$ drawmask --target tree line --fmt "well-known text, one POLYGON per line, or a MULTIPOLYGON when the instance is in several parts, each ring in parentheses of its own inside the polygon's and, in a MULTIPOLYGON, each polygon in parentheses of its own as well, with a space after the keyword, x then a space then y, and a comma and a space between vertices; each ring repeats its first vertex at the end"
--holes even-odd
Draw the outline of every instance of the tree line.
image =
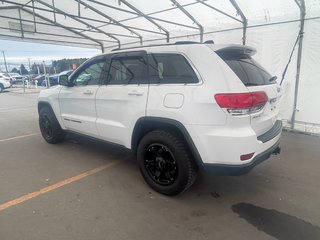
POLYGON ((76 58, 72 59, 68 59, 54 60, 51 65, 47 65, 35 63, 32 64, 31 67, 30 71, 27 70, 24 64, 20 64, 20 69, 14 68, 10 71, 14 73, 19 73, 23 75, 30 74, 36 74, 41 73, 39 74, 44 74, 44 67, 47 73, 51 74, 60 73, 60 72, 73 69, 73 67, 79 67, 83 62, 87 60, 87 58, 76 58))

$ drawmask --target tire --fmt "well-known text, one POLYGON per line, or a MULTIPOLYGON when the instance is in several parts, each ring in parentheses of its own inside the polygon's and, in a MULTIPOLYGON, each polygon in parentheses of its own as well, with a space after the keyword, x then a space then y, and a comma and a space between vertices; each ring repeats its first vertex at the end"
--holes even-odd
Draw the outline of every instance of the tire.
POLYGON ((0 85, 0 92, 1 94, 4 90, 4 87, 1 83, 0 85))
POLYGON ((151 188, 160 193, 167 195, 176 195, 188 189, 195 181, 197 174, 197 167, 193 160, 192 156, 187 149, 187 147, 183 140, 177 136, 168 132, 162 131, 153 131, 146 134, 140 141, 137 152, 137 159, 142 176, 151 188))
POLYGON ((54 144, 62 142, 65 138, 65 133, 61 127, 54 114, 51 108, 47 107, 43 107, 40 109, 39 116, 39 125, 41 133, 46 142, 51 143, 49 144, 54 144))

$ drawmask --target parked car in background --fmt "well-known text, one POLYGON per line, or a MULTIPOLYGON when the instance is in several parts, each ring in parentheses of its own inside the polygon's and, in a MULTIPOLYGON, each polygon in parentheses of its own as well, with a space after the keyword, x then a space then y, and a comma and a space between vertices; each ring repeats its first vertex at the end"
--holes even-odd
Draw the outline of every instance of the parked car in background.
POLYGON ((0 73, 0 93, 4 91, 4 89, 12 87, 11 86, 10 78, 6 77, 3 77, 3 73, 0 73))
POLYGON ((69 76, 68 77, 75 71, 71 70, 66 70, 68 71, 64 71, 59 73, 58 82, 59 84, 60 76, 65 75, 69 76))
POLYGON ((25 78, 25 77, 17 73, 8 73, 9 78, 10 77, 12 85, 13 84, 23 84, 23 81, 27 80, 25 78))
MULTIPOLYGON (((40 75, 34 78, 33 79, 34 84, 37 84, 38 86, 42 86, 46 87, 47 85, 46 79, 45 75, 40 75)), ((58 85, 59 74, 58 76, 58 74, 54 74, 49 76, 50 86, 58 85)))
MULTIPOLYGON (((51 75, 49 76, 50 86, 58 85, 59 83, 59 78, 61 75, 65 75, 70 76, 72 74, 73 70, 66 70, 68 71, 64 71, 58 74, 51 75)), ((33 79, 34 82, 34 84, 37 79, 37 85, 40 86, 47 86, 47 84, 45 80, 45 75, 40 75, 33 79)))
POLYGON ((11 81, 11 80, 10 76, 6 73, 0 73, 0 78, 4 80, 12 82, 11 81))
POLYGON ((41 86, 42 82, 43 80, 44 82, 45 76, 46 75, 39 75, 33 78, 33 80, 34 84, 40 86, 41 86))
MULTIPOLYGON (((50 75, 49 78, 50 83, 50 87, 56 85, 58 85, 58 81, 59 75, 57 74, 53 75, 50 75)), ((45 86, 46 88, 47 84, 47 81, 43 80, 41 86, 45 86)))

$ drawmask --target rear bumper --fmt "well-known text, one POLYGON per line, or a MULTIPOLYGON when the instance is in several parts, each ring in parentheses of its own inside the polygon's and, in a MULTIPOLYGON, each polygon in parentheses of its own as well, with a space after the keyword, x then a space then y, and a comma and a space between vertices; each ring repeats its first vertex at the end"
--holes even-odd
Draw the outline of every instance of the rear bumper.
POLYGON ((281 120, 277 120, 274 125, 270 130, 263 134, 257 137, 257 139, 263 143, 267 142, 271 140, 281 133, 282 129, 282 122, 281 120))
POLYGON ((281 121, 276 121, 273 127, 268 132, 258 137, 250 125, 242 127, 204 126, 191 126, 186 125, 188 131, 200 156, 200 161, 198 161, 198 165, 211 169, 210 171, 218 173, 225 173, 228 175, 238 175, 249 171, 259 163, 267 159, 273 153, 277 152, 281 135, 282 129, 281 121), (240 160, 242 155, 250 154, 253 153, 252 159, 244 160, 240 160))
POLYGON ((6 88, 10 88, 11 87, 11 83, 8 81, 9 82, 6 81, 4 82, 2 82, 3 87, 6 88))
POLYGON ((279 146, 280 141, 278 140, 273 146, 256 156, 249 162, 245 164, 240 165, 220 164, 215 164, 205 163, 203 166, 205 171, 212 173, 216 175, 234 176, 246 174, 247 173, 253 168, 259 164, 266 160, 273 154, 279 154, 281 150, 279 146))

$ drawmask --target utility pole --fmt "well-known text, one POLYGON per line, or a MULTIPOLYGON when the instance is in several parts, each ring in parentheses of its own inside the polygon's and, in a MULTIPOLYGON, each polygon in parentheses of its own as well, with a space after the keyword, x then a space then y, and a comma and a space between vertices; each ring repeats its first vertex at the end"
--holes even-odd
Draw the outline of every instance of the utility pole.
POLYGON ((50 86, 50 82, 49 77, 47 77, 46 69, 45 65, 45 61, 43 61, 43 66, 45 78, 46 83, 46 87, 49 88, 50 86))
POLYGON ((6 60, 4 51, 2 50, 3 57, 5 65, 6 71, 8 74, 8 70, 6 60))
POLYGON ((44 75, 46 75, 45 61, 43 61, 43 67, 44 75))
POLYGON ((31 67, 30 58, 28 58, 29 70, 30 71, 31 71, 31 67))
POLYGON ((32 82, 30 73, 31 71, 31 69, 30 58, 28 58, 29 69, 28 76, 28 86, 29 88, 32 82))
MULTIPOLYGON (((23 83, 23 93, 25 93, 25 78, 22 79, 23 83)), ((21 70, 22 63, 20 66, 20 74, 22 77, 22 68, 21 70)))

